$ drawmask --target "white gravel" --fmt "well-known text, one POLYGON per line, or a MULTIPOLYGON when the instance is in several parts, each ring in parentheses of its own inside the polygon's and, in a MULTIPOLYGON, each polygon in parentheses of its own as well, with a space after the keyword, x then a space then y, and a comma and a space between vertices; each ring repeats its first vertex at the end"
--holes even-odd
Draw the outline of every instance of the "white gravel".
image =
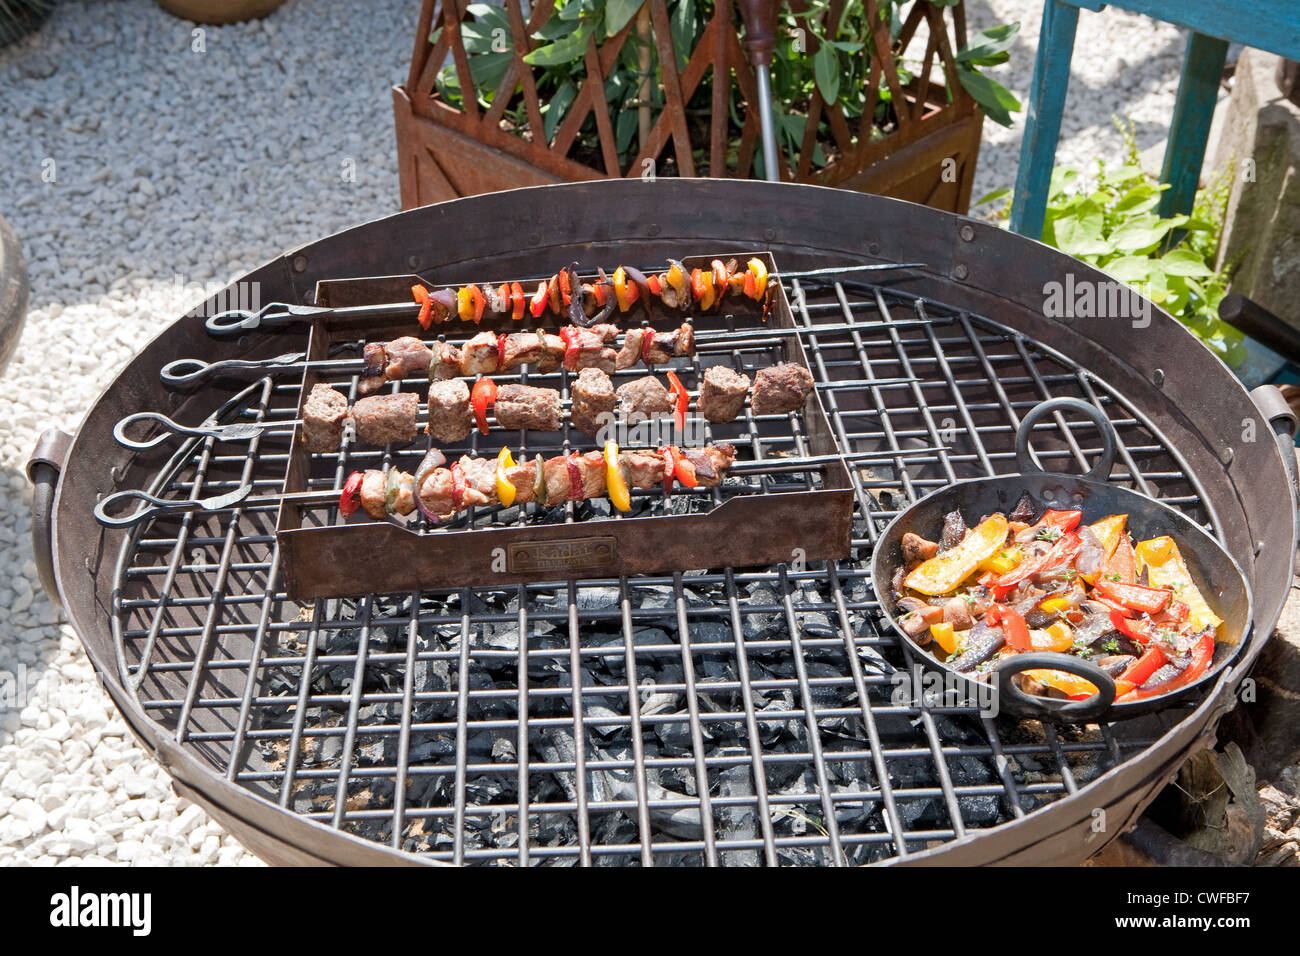
MULTIPOLYGON (((405 0, 293 0, 265 22, 205 30, 206 52, 193 51, 192 25, 170 18, 149 0, 62 1, 41 33, 0 54, 0 166, 6 187, 0 207, 18 233, 31 267, 32 299, 25 335, 2 383, 9 427, 0 436, 0 608, 0 672, 24 678, 27 695, 13 708, 0 696, 0 864, 252 864, 258 861, 174 791, 161 769, 138 747, 99 686, 74 634, 40 590, 31 550, 26 458, 42 428, 75 429, 92 400, 142 343, 216 287, 287 248, 399 207, 389 86, 405 77, 418 4, 405 0), (57 388, 48 383, 51 356, 64 357, 57 388), (349 161, 355 168, 354 183, 340 175, 349 161)), ((1144 146, 1162 137, 1175 90, 1181 46, 1177 31, 1128 13, 1082 14, 1081 35, 1061 157, 1080 163, 1100 149, 1119 150, 1109 116, 1126 113, 1136 119, 1144 146)), ((1022 96, 1029 85, 1041 0, 976 0, 971 17, 977 28, 1019 17, 1025 26, 1010 65, 997 71, 1022 96)), ((988 123, 975 194, 1013 182, 1019 135, 988 123)))

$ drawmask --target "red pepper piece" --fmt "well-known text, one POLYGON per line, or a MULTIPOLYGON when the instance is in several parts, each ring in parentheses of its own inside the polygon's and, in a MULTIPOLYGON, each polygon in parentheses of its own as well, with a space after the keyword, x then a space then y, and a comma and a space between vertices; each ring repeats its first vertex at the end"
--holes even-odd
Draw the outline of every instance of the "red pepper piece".
POLYGON ((1147 699, 1169 693, 1194 682, 1206 672, 1213 658, 1215 643, 1214 631, 1208 630, 1200 636, 1193 648, 1191 659, 1187 667, 1179 674, 1158 684, 1145 687, 1137 687, 1116 699, 1120 701, 1147 699))
POLYGON ((524 317, 526 306, 525 294, 521 285, 517 280, 510 284, 510 298, 512 309, 511 315, 513 321, 522 321, 524 317))
POLYGON ((497 347, 498 363, 497 368, 498 372, 506 370, 506 348, 508 337, 507 333, 499 333, 497 340, 497 347))
POLYGON ((480 378, 476 381, 471 394, 471 402, 479 430, 482 434, 487 435, 489 431, 486 415, 488 406, 494 404, 497 398, 498 388, 493 380, 485 376, 480 378))
POLYGON ((531 316, 535 319, 540 318, 547 306, 549 294, 546 281, 541 281, 531 300, 529 309, 531 316))
POLYGON ((1026 620, 1018 611, 1005 605, 995 604, 991 605, 985 615, 985 620, 992 626, 1001 626, 1007 645, 1019 651, 1027 651, 1032 649, 1032 641, 1026 620))
POLYGON ((698 486, 698 480, 695 469, 694 464, 686 458, 676 446, 672 446, 669 450, 673 457, 674 475, 686 488, 694 488, 698 486))
POLYGON ((479 287, 475 284, 471 284, 467 288, 473 310, 472 321, 478 324, 481 320, 484 314, 487 304, 485 295, 479 287))
POLYGON ((572 298, 572 292, 570 279, 568 270, 563 270, 557 274, 557 279, 562 302, 566 308, 571 302, 572 298))
POLYGON ((1126 584, 1107 579, 1103 576, 1096 581, 1094 587, 1097 592, 1110 600, 1136 611, 1148 614, 1155 614, 1165 609, 1171 601, 1173 592, 1168 589, 1145 587, 1133 584, 1126 584))
POLYGON ((578 463, 579 453, 576 452, 566 458, 566 463, 570 484, 568 499, 574 501, 583 501, 583 492, 584 486, 581 469, 578 463))
POLYGON ((693 299, 698 304, 703 298, 705 291, 704 279, 702 270, 698 268, 693 268, 690 274, 690 283, 693 299))
POLYGON ((1181 625, 1188 620, 1190 612, 1188 605, 1180 602, 1172 602, 1167 609, 1151 616, 1153 621, 1160 624, 1181 625))
POLYGON ((652 294, 658 296, 662 295, 662 286, 658 274, 652 274, 647 277, 646 282, 647 287, 652 294))
POLYGON ((674 371, 670 370, 666 373, 672 387, 669 393, 669 399, 675 404, 674 415, 674 422, 679 433, 685 431, 689 399, 687 391, 674 371))
POLYGON ((1169 661, 1159 644, 1151 644, 1143 654, 1120 675, 1119 680, 1128 683, 1133 688, 1139 687, 1169 661))
POLYGON ((563 362, 565 368, 570 372, 576 372, 578 358, 580 354, 580 331, 570 326, 566 326, 560 330, 560 337, 565 345, 565 350, 563 362))
POLYGON ((1081 521, 1082 511, 1075 510, 1069 511, 1061 511, 1049 509, 1043 515, 1036 524, 1029 529, 1036 533, 1043 530, 1053 528, 1063 533, 1074 531, 1081 521))
POLYGON ((1078 535, 1068 531, 1060 537, 1040 559, 1023 561, 1018 567, 1001 575, 994 575, 991 571, 980 578, 980 583, 992 589, 996 600, 1000 599, 1018 584, 1036 574, 1060 569, 1064 567, 1077 556, 1082 544, 1078 535))
POLYGON ((511 292, 509 283, 502 283, 498 290, 498 295, 502 303, 503 314, 509 312, 511 307, 511 292))
POLYGON ((355 471, 350 474, 341 491, 339 505, 341 513, 345 516, 349 516, 355 512, 360 505, 359 492, 364 476, 361 471, 355 471))
POLYGON ((411 287, 415 301, 420 307, 418 318, 419 325, 426 330, 430 328, 431 322, 432 300, 428 290, 422 285, 417 284, 411 287))
POLYGON ((643 330, 641 354, 641 358, 644 364, 648 366, 652 365, 650 356, 655 343, 655 332, 653 328, 646 326, 643 330))
POLYGON ((1106 606, 1112 613, 1112 619, 1116 613, 1121 617, 1127 618, 1135 616, 1134 611, 1126 607, 1100 595, 1093 593, 1088 599, 1106 606))

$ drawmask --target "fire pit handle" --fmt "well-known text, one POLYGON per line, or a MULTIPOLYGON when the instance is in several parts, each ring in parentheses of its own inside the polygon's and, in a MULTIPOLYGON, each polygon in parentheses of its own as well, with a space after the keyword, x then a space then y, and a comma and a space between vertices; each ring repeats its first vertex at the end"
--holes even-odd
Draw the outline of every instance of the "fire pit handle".
POLYGON ((52 601, 60 602, 53 565, 53 507, 59 479, 73 437, 58 429, 51 428, 42 433, 28 461, 26 471, 34 489, 31 509, 33 550, 41 586, 52 601))
POLYGON ((1111 676, 1092 663, 1071 655, 1052 652, 1025 652, 1010 655, 999 662, 995 670, 1000 705, 1009 711, 1050 721, 1087 723, 1096 720, 1110 708, 1116 698, 1116 685, 1111 676), (1063 671, 1093 683, 1098 689, 1098 693, 1082 701, 1064 701, 1031 695, 1020 689, 1012 679, 1016 675, 1029 669, 1045 669, 1063 671))
POLYGON ((1295 443, 1298 421, 1297 416, 1280 389, 1270 384, 1264 384, 1250 391, 1251 399, 1274 432, 1276 441, 1288 479, 1288 483, 1292 497, 1293 512, 1297 517, 1298 534, 1300 534, 1300 475, 1297 467, 1295 443))
POLYGON ((1072 397, 1058 397, 1041 402, 1029 411, 1022 420, 1016 433, 1016 458, 1018 470, 1023 474, 1049 473, 1035 462, 1030 452, 1029 444, 1035 424, 1045 415, 1058 412, 1075 411, 1091 420, 1101 433, 1103 444, 1102 451, 1094 465, 1082 476, 1090 480, 1102 482, 1107 480, 1116 456, 1116 438, 1113 426, 1104 412, 1092 404, 1072 397))
POLYGON ((180 358, 167 363, 160 369, 160 379, 169 389, 198 384, 218 375, 250 370, 269 374, 275 371, 299 371, 306 356, 302 353, 285 353, 271 358, 256 360, 231 359, 213 362, 207 362, 194 358, 180 358))
POLYGON ((201 499, 176 500, 159 498, 140 490, 125 490, 102 498, 93 509, 96 520, 102 525, 111 529, 123 529, 132 527, 165 514, 182 514, 197 511, 212 511, 230 508, 247 498, 252 490, 252 484, 245 484, 230 492, 201 499), (110 514, 120 505, 133 499, 143 500, 147 505, 127 514, 110 514))

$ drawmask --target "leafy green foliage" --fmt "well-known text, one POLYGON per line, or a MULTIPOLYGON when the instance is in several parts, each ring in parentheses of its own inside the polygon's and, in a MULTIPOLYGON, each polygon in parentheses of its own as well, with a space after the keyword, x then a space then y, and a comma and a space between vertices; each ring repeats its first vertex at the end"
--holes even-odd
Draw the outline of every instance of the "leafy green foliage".
MULTIPOLYGON (((1161 217, 1156 210, 1165 187, 1142 169, 1132 128, 1117 122, 1126 142, 1126 160, 1115 168, 1098 159, 1096 179, 1082 176, 1078 170, 1058 166, 1052 174, 1042 240, 1133 287, 1177 318, 1232 367, 1245 359, 1243 334, 1218 318, 1217 307, 1228 290, 1228 275, 1213 269, 1230 183, 1220 180, 1199 192, 1191 215, 1161 217)), ((982 198, 976 205, 1007 198, 1011 191, 1003 189, 982 198)), ((1005 218, 1009 204, 993 216, 1005 218)))
MULTIPOLYGON (((776 54, 771 70, 778 119, 777 140, 792 167, 799 163, 814 94, 840 106, 851 129, 858 129, 867 106, 874 42, 864 3, 847 4, 832 37, 824 34, 829 0, 811 0, 807 9, 798 15, 783 7, 778 25, 776 54)), ((552 0, 554 12, 533 36, 536 46, 524 59, 536 69, 545 129, 533 131, 516 89, 502 122, 522 137, 544 136, 551 141, 571 107, 586 75, 584 60, 591 39, 600 44, 635 21, 646 0, 552 0)), ((622 165, 631 159, 642 114, 654 121, 665 106, 657 50, 634 28, 628 35, 604 91, 613 112, 616 147, 622 165)), ((515 40, 505 11, 485 3, 472 3, 461 29, 480 108, 489 109, 507 70, 515 40)), ((957 55, 958 79, 992 119, 1009 126, 1020 101, 980 70, 1005 62, 1020 30, 1018 22, 976 34, 957 55)), ((712 0, 667 0, 670 28, 679 69, 683 68, 714 12, 712 0)), ((886 135, 896 126, 891 91, 883 76, 879 80, 869 126, 871 139, 886 135)), ((688 104, 688 123, 698 127, 708 122, 714 78, 710 70, 688 104)), ((837 145, 823 116, 812 139, 812 168, 822 168, 835 159, 837 145)), ((450 60, 436 77, 436 89, 443 101, 454 107, 464 107, 456 67, 450 60)), ((881 0, 877 7, 896 41, 915 0, 881 0)), ((734 164, 742 121, 739 91, 733 87, 727 92, 733 120, 727 161, 734 164)), ((595 122, 588 116, 579 131, 576 149, 591 158, 599 152, 595 122)), ((900 81, 909 84, 921 62, 911 57, 896 62, 900 81)), ((936 7, 956 6, 962 0, 930 0, 936 7)), ((701 151, 696 160, 703 173, 706 157, 701 151)), ((430 43, 437 42, 440 27, 430 35, 430 43)), ((761 176, 761 154, 755 159, 761 176)))

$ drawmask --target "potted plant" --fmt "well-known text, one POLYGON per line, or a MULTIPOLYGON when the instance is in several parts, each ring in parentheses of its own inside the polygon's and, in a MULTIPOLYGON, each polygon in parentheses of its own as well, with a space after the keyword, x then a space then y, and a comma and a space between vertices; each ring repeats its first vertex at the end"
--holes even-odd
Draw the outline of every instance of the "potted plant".
MULTIPOLYGON (((672 175, 749 177, 762 174, 755 74, 743 52, 739 16, 731 0, 567 0, 536 4, 527 15, 521 0, 504 0, 504 7, 424 0, 408 83, 393 88, 404 208, 500 188, 616 176, 672 175)), ((783 179, 874 191, 957 210, 967 208, 984 111, 1005 124, 1019 103, 979 69, 1005 59, 1018 25, 989 30, 968 42, 960 0, 792 0, 782 12, 773 75, 783 179)))

